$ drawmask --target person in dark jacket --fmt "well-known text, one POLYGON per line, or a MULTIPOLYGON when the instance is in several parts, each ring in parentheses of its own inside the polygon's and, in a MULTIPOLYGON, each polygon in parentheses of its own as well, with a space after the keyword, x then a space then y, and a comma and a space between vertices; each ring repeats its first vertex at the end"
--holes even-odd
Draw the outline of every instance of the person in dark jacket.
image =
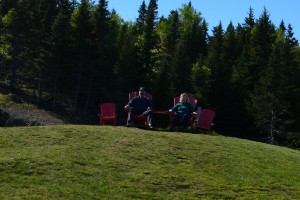
POLYGON ((133 119, 134 115, 138 114, 142 114, 146 116, 147 118, 149 128, 153 129, 152 124, 152 120, 153 116, 152 111, 152 103, 150 99, 145 96, 145 89, 144 87, 140 87, 139 90, 139 95, 134 97, 131 99, 130 99, 128 103, 124 108, 128 110, 128 113, 127 126, 132 126, 133 124, 133 119))

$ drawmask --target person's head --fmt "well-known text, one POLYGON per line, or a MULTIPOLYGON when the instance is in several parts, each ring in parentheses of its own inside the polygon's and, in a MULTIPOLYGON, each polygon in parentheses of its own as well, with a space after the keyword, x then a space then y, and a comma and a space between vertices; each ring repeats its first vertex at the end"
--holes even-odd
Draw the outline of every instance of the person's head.
POLYGON ((179 102, 183 103, 188 102, 188 95, 186 93, 182 93, 180 96, 179 102))
POLYGON ((140 87, 139 90, 139 96, 143 97, 145 94, 145 88, 144 87, 140 87))

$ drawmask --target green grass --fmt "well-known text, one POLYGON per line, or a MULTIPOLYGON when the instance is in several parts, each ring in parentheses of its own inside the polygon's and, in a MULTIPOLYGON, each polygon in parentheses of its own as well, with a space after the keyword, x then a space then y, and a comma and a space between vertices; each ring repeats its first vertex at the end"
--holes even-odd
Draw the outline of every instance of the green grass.
POLYGON ((298 199, 300 195, 300 152, 295 150, 241 139, 203 134, 196 134, 150 131, 124 127, 96 126, 84 126, 66 125, 64 126, 29 127, 0 128, 0 199, 142 199, 273 199, 298 199))

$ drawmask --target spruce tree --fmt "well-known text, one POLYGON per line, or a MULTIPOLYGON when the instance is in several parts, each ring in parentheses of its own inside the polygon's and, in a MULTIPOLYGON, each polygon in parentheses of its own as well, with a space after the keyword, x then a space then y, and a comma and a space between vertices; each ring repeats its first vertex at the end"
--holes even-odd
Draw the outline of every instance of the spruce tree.
POLYGON ((113 88, 108 84, 112 82, 108 80, 112 79, 112 66, 110 62, 110 54, 115 52, 112 48, 115 44, 109 39, 110 35, 110 26, 109 22, 111 13, 108 10, 108 4, 106 0, 100 0, 96 7, 94 14, 95 30, 96 47, 95 62, 95 68, 92 69, 90 76, 90 80, 93 80, 89 88, 93 91, 90 95, 93 105, 94 104, 98 103, 106 99, 109 94, 109 91, 113 88))
POLYGON ((277 36, 273 49, 271 63, 274 68, 275 72, 275 76, 274 85, 277 86, 276 94, 280 100, 282 107, 280 111, 285 115, 280 116, 282 125, 281 130, 284 131, 295 131, 300 128, 296 125, 299 124, 299 117, 297 117, 299 112, 299 105, 300 99, 299 90, 300 86, 299 81, 299 76, 300 72, 299 63, 297 65, 297 57, 298 41, 294 37, 293 30, 290 23, 286 29, 282 21, 280 29, 277 30, 277 36))
POLYGON ((249 87, 250 97, 247 102, 248 107, 248 113, 253 117, 256 127, 260 132, 261 136, 265 136, 266 132, 262 130, 263 128, 262 124, 257 123, 263 120, 267 120, 266 118, 270 113, 274 112, 275 102, 278 102, 277 97, 273 90, 271 90, 271 86, 274 80, 274 67, 270 66, 270 60, 272 51, 272 47, 275 41, 275 27, 269 18, 269 14, 265 8, 262 14, 253 28, 250 40, 250 58, 248 67, 248 74, 250 82, 249 87), (257 112, 261 115, 258 117, 257 112))
POLYGON ((271 53, 272 45, 274 41, 275 26, 274 25, 270 20, 269 14, 265 8, 259 19, 258 19, 256 24, 253 28, 251 33, 250 44, 250 63, 249 67, 250 87, 250 91, 254 87, 256 82, 260 79, 260 74, 264 69, 267 66, 269 59, 271 53))
POLYGON ((177 47, 179 39, 179 15, 177 11, 171 11, 171 12, 167 19, 161 19, 158 24, 158 32, 160 39, 159 51, 160 53, 160 60, 159 64, 158 71, 154 85, 154 91, 155 95, 154 96, 160 99, 156 106, 163 108, 167 107, 172 102, 172 98, 174 94, 170 88, 170 87, 174 86, 174 82, 177 78, 176 71, 172 70, 172 61, 175 55, 175 51, 177 47))
POLYGON ((114 73, 115 77, 119 77, 115 81, 117 84, 116 88, 115 98, 118 102, 122 102, 121 105, 125 104, 128 100, 128 93, 131 91, 136 90, 137 87, 143 83, 144 76, 143 75, 143 71, 141 71, 140 62, 138 54, 139 50, 139 46, 137 46, 138 36, 135 35, 135 29, 132 23, 123 23, 120 33, 119 46, 118 56, 117 61, 114 67, 114 73))
POLYGON ((170 93, 174 96, 180 94, 178 93, 186 92, 190 93, 193 92, 192 81, 192 72, 193 64, 197 62, 200 57, 202 47, 205 49, 201 55, 205 54, 206 46, 205 43, 205 30, 206 32, 205 26, 201 27, 202 18, 201 17, 201 13, 197 12, 191 4, 191 2, 188 4, 183 4, 182 8, 179 9, 179 22, 178 31, 179 37, 174 53, 174 57, 172 61, 171 68, 171 84, 170 93))
POLYGON ((145 29, 145 23, 147 11, 147 7, 144 0, 143 1, 139 8, 138 12, 139 14, 137 20, 136 18, 135 26, 134 28, 136 32, 135 33, 135 34, 140 35, 142 35, 144 33, 145 29))
POLYGON ((244 23, 238 25, 235 30, 236 34, 236 52, 237 56, 236 59, 235 64, 232 69, 231 80, 231 98, 234 99, 234 103, 232 109, 231 121, 235 121, 235 126, 231 128, 231 132, 236 135, 242 133, 247 134, 252 131, 253 123, 251 116, 248 112, 246 104, 249 99, 250 99, 249 95, 251 78, 249 77, 250 55, 250 42, 251 34, 252 30, 256 23, 255 21, 253 9, 250 7, 248 14, 248 16, 244 19, 244 23))
POLYGON ((53 67, 51 72, 53 80, 53 107, 55 107, 58 101, 65 101, 70 98, 70 92, 72 88, 71 84, 72 76, 70 76, 72 63, 71 61, 72 49, 71 50, 72 43, 72 39, 70 21, 71 13, 72 11, 71 4, 66 1, 64 1, 59 4, 59 12, 54 20, 51 28, 52 50, 52 61, 53 67), (60 99, 58 98, 59 96, 64 98, 60 99))
POLYGON ((223 48, 225 47, 223 46, 224 40, 224 33, 223 28, 221 23, 220 21, 219 25, 213 28, 213 35, 210 39, 209 43, 209 47, 208 57, 206 61, 206 64, 211 71, 211 87, 210 99, 212 104, 218 106, 219 93, 221 88, 219 88, 220 84, 219 79, 221 75, 222 77, 221 71, 223 66, 224 60, 222 60, 223 48))
POLYGON ((75 54, 76 64, 74 67, 74 79, 77 81, 73 84, 77 86, 74 89, 73 107, 72 111, 75 113, 77 108, 78 100, 81 106, 86 101, 87 91, 85 86, 89 84, 90 73, 93 67, 93 61, 91 56, 91 52, 94 52, 93 43, 94 45, 94 37, 93 33, 94 29, 94 25, 92 20, 91 3, 87 0, 82 0, 81 2, 72 14, 71 19, 71 23, 73 35, 74 35, 76 51, 75 54))
POLYGON ((144 73, 145 80, 144 81, 144 85, 146 85, 150 86, 154 78, 153 68, 155 68, 156 58, 156 52, 155 52, 158 36, 157 38, 156 28, 158 9, 157 0, 150 0, 148 5, 147 10, 145 21, 145 30, 143 36, 143 48, 142 53, 143 51, 142 62, 142 66, 144 73))

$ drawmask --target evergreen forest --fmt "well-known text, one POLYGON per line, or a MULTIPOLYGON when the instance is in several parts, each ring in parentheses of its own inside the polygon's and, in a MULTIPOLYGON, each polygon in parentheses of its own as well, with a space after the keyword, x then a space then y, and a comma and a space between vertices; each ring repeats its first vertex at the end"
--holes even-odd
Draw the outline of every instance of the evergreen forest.
POLYGON ((148 5, 143 0, 137 12, 138 16, 135 21, 124 21, 116 11, 108 9, 109 0, 90 1, 86 0, 0 0, 0 87, 5 88, 11 92, 22 91, 28 94, 40 105, 47 104, 54 108, 58 106, 66 107, 75 115, 79 113, 89 113, 96 114, 100 111, 98 105, 103 102, 116 102, 120 113, 128 100, 128 93, 144 86, 153 96, 154 109, 169 109, 173 103, 173 97, 185 92, 198 100, 201 107, 216 110, 215 128, 220 134, 246 137, 268 138, 276 142, 279 135, 298 135, 298 143, 300 147, 300 50, 298 40, 294 36, 293 27, 283 21, 279 24, 274 24, 270 19, 270 14, 266 7, 256 18, 254 11, 251 7, 242 22, 235 26, 231 23, 225 25, 221 22, 210 31, 205 17, 189 3, 176 10, 171 10, 168 16, 158 16, 158 7, 157 0, 150 0, 148 5))

